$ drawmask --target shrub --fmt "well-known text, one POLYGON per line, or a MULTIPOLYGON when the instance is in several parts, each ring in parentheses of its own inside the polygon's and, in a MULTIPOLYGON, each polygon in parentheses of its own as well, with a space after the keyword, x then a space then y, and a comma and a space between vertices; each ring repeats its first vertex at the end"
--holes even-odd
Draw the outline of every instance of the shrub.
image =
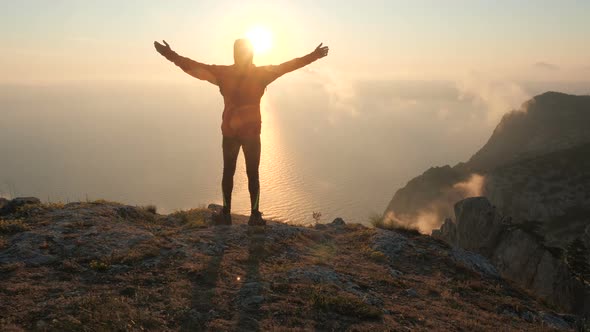
POLYGON ((104 272, 110 269, 111 265, 108 261, 94 260, 92 260, 89 265, 90 268, 95 271, 100 272, 104 272))
POLYGON ((188 227, 203 228, 207 226, 205 219, 205 214, 204 210, 198 209, 192 209, 188 210, 177 211, 171 214, 171 216, 179 220, 181 224, 183 224, 188 227))
POLYGON ((154 214, 157 214, 157 207, 155 205, 151 204, 141 207, 141 208, 147 212, 154 214))

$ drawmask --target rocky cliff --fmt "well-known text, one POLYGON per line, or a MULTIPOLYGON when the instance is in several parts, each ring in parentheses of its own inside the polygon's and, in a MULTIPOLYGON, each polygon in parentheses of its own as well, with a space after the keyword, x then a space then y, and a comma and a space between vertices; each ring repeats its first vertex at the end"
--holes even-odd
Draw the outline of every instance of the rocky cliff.
MULTIPOLYGON (((539 232, 539 222, 513 223, 511 218, 503 217, 495 207, 484 197, 475 197, 460 201, 455 206, 455 219, 447 219, 440 229, 433 232, 433 236, 444 240, 453 245, 482 254, 489 259, 503 277, 515 281, 519 284, 533 291, 541 297, 567 311, 586 316, 590 315, 590 287, 584 275, 578 274, 576 268, 568 258, 568 252, 560 248, 548 246, 539 232)), ((582 260, 587 263, 588 257, 586 252, 582 260)))
MULTIPOLYGON (((61 204, 44 204, 33 198, 0 201, 0 331, 37 330, 41 331, 140 330, 174 331, 179 330, 361 330, 472 331, 573 329, 579 323, 574 316, 560 315, 532 296, 501 278, 495 268, 481 255, 449 246, 445 242, 407 230, 379 229, 347 224, 340 219, 330 224, 302 227, 271 222, 264 228, 247 226, 245 216, 235 216, 233 226, 212 226, 210 209, 181 211, 168 215, 158 215, 154 207, 137 207, 102 201, 61 204)), ((460 242, 462 232, 455 232, 460 242)))
POLYGON ((545 236, 548 244, 564 248, 573 240, 583 234, 590 223, 590 144, 582 144, 577 146, 561 150, 511 163, 498 167, 486 175, 482 189, 482 193, 505 215, 511 216, 515 222, 522 222, 535 221, 540 223, 539 232, 545 236))
POLYGON ((422 216, 431 214, 436 221, 425 225, 426 230, 439 227, 444 219, 452 216, 453 206, 459 199, 475 196, 486 196, 503 214, 512 216, 515 221, 535 220, 543 223, 548 240, 563 246, 573 239, 571 235, 578 233, 589 223, 590 198, 590 131, 586 128, 590 122, 590 96, 575 96, 552 92, 547 92, 525 103, 520 110, 513 111, 505 115, 487 143, 468 161, 452 167, 448 166, 433 168, 408 182, 406 186, 397 191, 385 211, 385 215, 400 223, 423 226, 422 216))

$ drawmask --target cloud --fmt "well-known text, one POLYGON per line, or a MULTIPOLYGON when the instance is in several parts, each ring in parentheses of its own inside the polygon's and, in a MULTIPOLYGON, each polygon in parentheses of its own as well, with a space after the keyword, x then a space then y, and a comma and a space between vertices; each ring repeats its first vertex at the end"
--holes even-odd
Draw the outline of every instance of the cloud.
POLYGON ((545 62, 537 62, 532 66, 538 69, 546 70, 551 71, 555 71, 560 69, 561 68, 557 65, 545 62))
POLYGON ((426 206, 420 210, 413 216, 401 215, 396 215, 394 211, 388 211, 384 217, 384 222, 395 225, 403 225, 418 229, 423 234, 429 234, 435 229, 439 228, 443 222, 445 218, 451 217, 455 203, 469 197, 473 197, 482 196, 485 181, 485 177, 479 174, 473 173, 464 181, 456 183, 450 187, 441 190, 441 195, 432 201, 426 206))
POLYGON ((346 77, 337 71, 327 68, 304 68, 303 72, 304 72, 312 76, 316 82, 322 86, 326 93, 331 107, 336 110, 344 111, 353 116, 358 115, 357 104, 357 96, 354 81, 346 77))
POLYGON ((518 84, 504 79, 491 77, 485 74, 477 72, 473 72, 457 81, 456 85, 459 92, 459 100, 471 99, 474 104, 483 105, 487 108, 488 114, 487 118, 490 123, 496 124, 504 114, 513 110, 521 110, 521 105, 532 97, 518 84))

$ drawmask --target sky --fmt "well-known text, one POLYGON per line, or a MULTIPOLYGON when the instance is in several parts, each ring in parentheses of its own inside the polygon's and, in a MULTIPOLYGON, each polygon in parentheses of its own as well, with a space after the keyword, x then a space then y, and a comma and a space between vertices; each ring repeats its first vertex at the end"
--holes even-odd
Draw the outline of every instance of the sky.
POLYGON ((0 37, 3 45, 0 57, 0 82, 30 83, 75 80, 178 80, 179 76, 172 73, 152 47, 153 40, 166 39, 177 52, 206 63, 224 64, 232 61, 231 49, 233 40, 240 37, 253 25, 263 25, 273 32, 274 46, 271 52, 256 59, 257 64, 279 63, 309 53, 320 41, 330 46, 331 53, 327 67, 348 78, 442 80, 453 80, 473 72, 516 80, 537 80, 581 81, 590 74, 590 44, 586 40, 590 25, 590 1, 396 1, 392 0, 338 1, 205 1, 76 1, 72 0, 38 1, 27 0, 13 1, 1 0, 0 5, 0 37))
MULTIPOLYGON (((165 39, 177 53, 208 64, 232 64, 233 40, 243 37, 252 27, 263 26, 273 34, 273 46, 267 53, 254 56, 256 65, 277 64, 309 53, 321 42, 330 47, 329 56, 271 83, 262 101, 263 140, 261 201, 271 215, 302 220, 321 210, 326 218, 339 216, 361 221, 371 212, 381 213, 397 189, 429 168, 468 160, 487 140, 502 116, 536 95, 550 90, 576 94, 590 94, 590 43, 586 43, 590 25, 590 1, 376 1, 290 0, 260 1, 154 1, 0 0, 0 196, 31 195, 47 200, 82 200, 86 197, 111 199, 136 204, 155 203, 166 212, 220 201, 220 122, 223 103, 217 87, 184 74, 156 52, 152 42, 165 39)), ((234 204, 247 213, 249 206, 243 164, 239 158, 234 204)))

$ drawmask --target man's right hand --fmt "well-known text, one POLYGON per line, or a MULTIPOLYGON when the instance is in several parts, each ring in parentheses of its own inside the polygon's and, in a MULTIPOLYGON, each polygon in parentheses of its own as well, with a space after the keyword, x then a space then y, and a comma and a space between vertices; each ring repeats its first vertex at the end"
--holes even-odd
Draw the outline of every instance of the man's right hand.
POLYGON ((163 45, 156 41, 154 41, 154 45, 157 51, 157 52, 166 57, 168 55, 172 52, 172 51, 168 43, 164 40, 163 41, 164 45, 163 45))

